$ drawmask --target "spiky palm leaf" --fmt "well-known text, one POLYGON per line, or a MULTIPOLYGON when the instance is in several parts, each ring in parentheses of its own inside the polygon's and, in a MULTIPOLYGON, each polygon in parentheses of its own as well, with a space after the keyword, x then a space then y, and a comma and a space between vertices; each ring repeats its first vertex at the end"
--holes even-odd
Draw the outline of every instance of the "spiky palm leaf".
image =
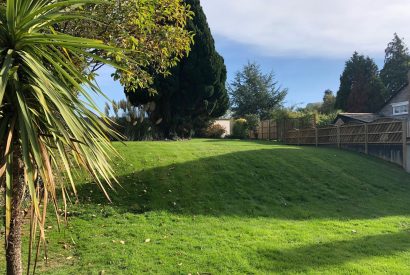
POLYGON ((109 160, 115 154, 107 136, 117 136, 110 128, 99 111, 88 91, 102 94, 98 87, 84 75, 82 70, 71 60, 80 60, 85 57, 100 59, 88 52, 92 49, 115 51, 112 47, 105 45, 100 41, 75 37, 55 32, 53 26, 66 20, 72 20, 81 16, 72 11, 80 5, 95 3, 97 1, 83 0, 7 0, 6 6, 1 10, 0 17, 0 158, 0 177, 6 181, 6 241, 12 219, 10 210, 13 197, 13 171, 20 165, 24 171, 24 185, 29 191, 33 210, 32 221, 40 230, 40 236, 44 237, 43 229, 48 197, 52 199, 57 210, 57 190, 62 189, 62 199, 66 200, 66 187, 62 182, 59 187, 54 177, 64 171, 71 184, 71 189, 75 192, 75 184, 71 171, 76 165, 85 168, 106 194, 103 181, 110 186, 113 173, 109 160), (40 193, 35 180, 39 177, 45 183, 40 193), (13 155, 17 154, 20 161, 16 164, 16 159, 13 155), (39 207, 40 199, 44 207, 39 207))

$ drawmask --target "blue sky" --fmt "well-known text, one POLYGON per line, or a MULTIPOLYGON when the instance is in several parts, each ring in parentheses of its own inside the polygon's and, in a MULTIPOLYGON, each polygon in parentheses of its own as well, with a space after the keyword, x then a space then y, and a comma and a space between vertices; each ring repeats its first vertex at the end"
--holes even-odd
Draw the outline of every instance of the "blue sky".
MULTIPOLYGON (((289 90, 285 105, 303 105, 321 100, 324 90, 330 89, 336 92, 339 85, 339 77, 343 70, 345 62, 352 54, 356 50, 375 59, 380 68, 383 64, 384 50, 387 44, 393 37, 395 31, 407 41, 410 36, 410 1, 406 0, 308 0, 202 0, 202 5, 207 16, 210 27, 215 39, 217 49, 224 58, 228 71, 228 83, 236 72, 249 61, 255 61, 261 65, 265 72, 274 71, 277 81, 289 90)), ((124 98, 122 87, 110 78, 111 68, 103 68, 99 73, 98 82, 103 91, 111 98, 118 100, 124 98)), ((103 107, 105 99, 96 98, 98 105, 103 107)))

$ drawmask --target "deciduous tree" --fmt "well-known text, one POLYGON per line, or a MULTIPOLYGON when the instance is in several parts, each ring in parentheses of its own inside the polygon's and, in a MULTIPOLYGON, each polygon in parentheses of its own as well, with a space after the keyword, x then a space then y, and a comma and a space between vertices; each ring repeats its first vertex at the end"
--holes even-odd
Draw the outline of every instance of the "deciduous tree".
POLYGON ((336 98, 333 92, 333 91, 329 90, 324 91, 323 102, 320 108, 320 112, 326 114, 327 114, 331 113, 335 111, 335 106, 336 98))
POLYGON ((184 4, 183 0, 109 0, 96 4, 89 4, 74 11, 83 17, 76 20, 65 21, 55 26, 61 32, 75 36, 101 40, 106 44, 114 45, 125 50, 122 55, 113 55, 109 52, 95 49, 90 52, 98 58, 86 58, 75 61, 84 63, 84 67, 88 69, 91 76, 108 61, 119 63, 128 70, 117 70, 114 77, 130 90, 135 90, 141 87, 149 87, 152 83, 154 74, 168 75, 170 68, 176 65, 189 50, 192 40, 192 34, 186 28, 187 21, 192 15, 188 5, 184 4))

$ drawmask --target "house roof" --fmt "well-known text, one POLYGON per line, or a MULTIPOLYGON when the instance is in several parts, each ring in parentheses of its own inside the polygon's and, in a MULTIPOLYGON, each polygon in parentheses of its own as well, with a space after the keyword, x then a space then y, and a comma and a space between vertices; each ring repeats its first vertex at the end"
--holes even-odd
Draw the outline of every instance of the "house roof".
POLYGON ((381 118, 381 116, 377 114, 373 113, 339 113, 335 120, 336 121, 340 118, 346 118, 351 120, 355 120, 360 122, 369 123, 381 118))
MULTIPOLYGON (((407 82, 409 83, 403 85, 402 87, 395 91, 380 109, 380 110, 382 109, 390 103, 400 92, 409 86, 410 82, 407 82)), ((410 71, 409 73, 409 79, 410 77, 410 71)))

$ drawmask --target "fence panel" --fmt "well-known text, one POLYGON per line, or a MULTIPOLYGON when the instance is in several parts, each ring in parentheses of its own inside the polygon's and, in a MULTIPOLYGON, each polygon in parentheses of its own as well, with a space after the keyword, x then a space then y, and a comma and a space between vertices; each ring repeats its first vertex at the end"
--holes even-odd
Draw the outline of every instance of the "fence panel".
POLYGON ((366 126, 363 124, 358 124, 356 125, 351 125, 341 126, 340 129, 340 144, 364 144, 366 141, 366 126))
POLYGON ((321 145, 334 145, 338 143, 337 141, 338 139, 338 132, 337 127, 333 126, 332 127, 320 128, 319 127, 317 131, 318 139, 318 144, 321 145))
POLYGON ((406 168, 407 166, 407 141, 410 131, 410 124, 406 121, 391 120, 389 121, 384 120, 376 122, 364 124, 354 124, 339 126, 332 126, 321 128, 316 128, 298 129, 287 131, 285 138, 285 143, 293 145, 336 145, 337 147, 366 153, 401 165, 406 168))
POLYGON ((266 121, 261 121, 260 125, 257 127, 256 132, 250 131, 249 135, 251 139, 270 140, 276 140, 278 139, 278 135, 277 122, 273 120, 264 120, 266 121))
POLYGON ((368 126, 368 144, 402 144, 403 132, 403 121, 395 121, 393 122, 387 122, 371 123, 367 124, 368 126))
POLYGON ((314 128, 310 128, 312 129, 305 129, 299 130, 299 142, 297 142, 301 145, 315 145, 316 143, 316 129, 314 128))
POLYGON ((299 130, 292 130, 288 131, 286 136, 285 139, 287 144, 295 145, 299 144, 299 130))

